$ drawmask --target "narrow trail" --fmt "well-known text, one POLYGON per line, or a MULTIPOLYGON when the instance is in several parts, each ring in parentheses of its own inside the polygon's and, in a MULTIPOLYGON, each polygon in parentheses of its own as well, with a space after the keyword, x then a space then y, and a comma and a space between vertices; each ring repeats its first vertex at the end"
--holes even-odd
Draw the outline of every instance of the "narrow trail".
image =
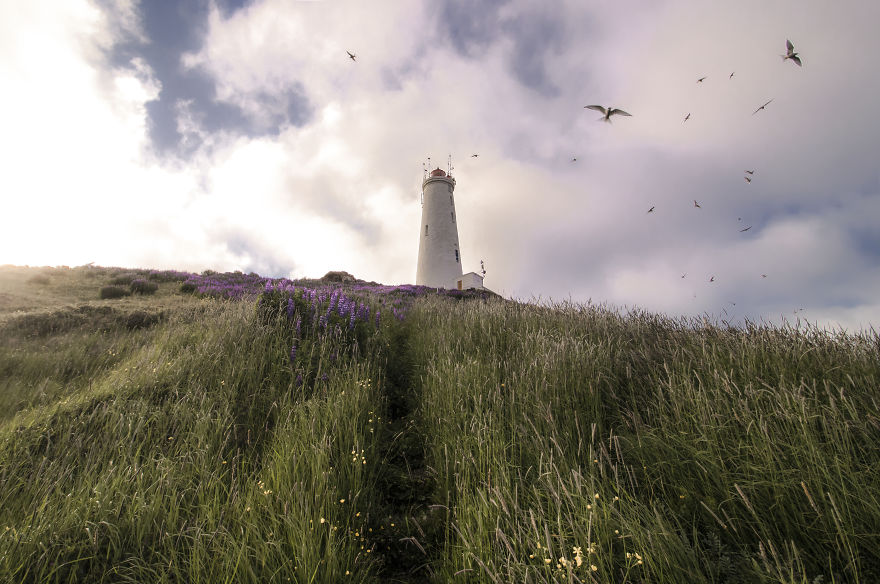
POLYGON ((432 566, 435 554, 439 551, 444 534, 446 514, 429 505, 436 486, 425 462, 426 444, 414 415, 419 404, 419 389, 413 378, 414 366, 409 348, 409 327, 405 322, 394 334, 384 368, 383 391, 386 399, 389 424, 385 427, 383 465, 377 485, 382 497, 380 505, 384 512, 377 525, 373 526, 372 543, 376 552, 382 556, 381 568, 377 575, 381 582, 405 583, 428 582, 434 580, 432 566))

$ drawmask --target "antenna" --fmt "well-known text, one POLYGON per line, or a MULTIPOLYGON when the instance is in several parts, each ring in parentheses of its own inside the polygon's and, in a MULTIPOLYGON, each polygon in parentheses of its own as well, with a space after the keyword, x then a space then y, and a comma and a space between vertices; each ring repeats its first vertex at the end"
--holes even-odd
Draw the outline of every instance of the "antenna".
POLYGON ((452 162, 452 158, 450 153, 448 156, 447 174, 450 175, 452 174, 452 168, 453 170, 452 162))

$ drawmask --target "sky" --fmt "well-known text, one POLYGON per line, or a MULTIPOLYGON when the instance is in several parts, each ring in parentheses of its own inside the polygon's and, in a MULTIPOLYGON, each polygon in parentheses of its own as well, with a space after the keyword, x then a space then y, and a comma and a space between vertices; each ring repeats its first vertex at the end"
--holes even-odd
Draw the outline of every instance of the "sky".
POLYGON ((574 301, 681 316, 705 316, 730 322, 810 322, 827 329, 880 330, 880 67, 879 2, 850 0, 844 6, 826 0, 715 2, 688 0, 516 0, 349 1, 233 0, 0 0, 0 264, 110 266, 254 272, 271 277, 319 277, 332 269, 386 284, 414 283, 420 231, 420 190, 425 166, 446 168, 451 155, 463 271, 486 269, 485 286, 509 298, 532 302, 574 301), (606 123, 585 104, 626 110, 606 123), (789 39, 804 66, 782 58, 789 39))

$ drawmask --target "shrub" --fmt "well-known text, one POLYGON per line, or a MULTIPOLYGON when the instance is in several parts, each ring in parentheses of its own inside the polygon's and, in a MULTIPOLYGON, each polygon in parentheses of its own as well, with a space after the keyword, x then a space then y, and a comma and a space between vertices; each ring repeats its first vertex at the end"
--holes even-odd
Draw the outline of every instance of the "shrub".
POLYGON ((185 281, 187 282, 182 283, 180 287, 180 292, 187 294, 192 294, 196 292, 198 287, 194 282, 190 281, 185 281))
POLYGON ((154 294, 158 289, 158 285, 157 283, 138 278, 133 280, 130 285, 131 294, 154 294))
POLYGON ((143 311, 133 311, 126 316, 123 321, 126 328, 133 330, 147 328, 159 322, 162 318, 162 314, 150 313, 143 311))
POLYGON ((126 289, 119 286, 103 286, 100 291, 100 299, 112 299, 124 297, 130 295, 130 291, 126 289))
POLYGON ((123 273, 115 276, 110 280, 110 285, 123 285, 121 286, 129 285, 137 278, 137 274, 131 273, 123 273))
POLYGON ((33 284, 43 285, 47 285, 50 283, 50 279, 48 275, 43 274, 39 274, 28 278, 27 282, 33 284))

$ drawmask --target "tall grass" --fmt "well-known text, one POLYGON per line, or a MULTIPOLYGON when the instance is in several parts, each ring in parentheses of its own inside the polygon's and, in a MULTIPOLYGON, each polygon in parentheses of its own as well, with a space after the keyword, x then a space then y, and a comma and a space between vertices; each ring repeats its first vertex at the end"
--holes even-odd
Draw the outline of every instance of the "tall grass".
POLYGON ((546 308, 512 303, 452 304, 424 301, 410 313, 422 389, 420 421, 428 437, 431 462, 441 485, 435 501, 449 510, 450 525, 441 565, 442 578, 481 581, 708 582, 868 582, 880 580, 880 422, 876 395, 880 373, 877 336, 833 336, 814 329, 757 327, 739 330, 639 313, 623 316, 595 307, 564 304, 546 308))
POLYGON ((880 337, 829 334, 809 327, 721 327, 696 319, 675 319, 639 312, 623 315, 600 307, 567 303, 544 306, 453 296, 410 287, 349 286, 344 293, 371 307, 331 315, 329 290, 307 296, 289 280, 267 287, 260 300, 240 282, 233 300, 179 293, 180 272, 162 273, 156 296, 99 301, 96 290, 121 269, 45 270, 49 283, 28 283, 22 270, 0 319, 0 581, 19 582, 751 582, 880 582, 880 411, 878 400, 880 337), (67 285, 74 303, 90 297, 88 306, 60 306, 67 285))
MULTIPOLYGON (((132 581, 179 582, 335 582, 347 573, 354 582, 368 577, 374 560, 361 550, 360 526, 370 518, 377 420, 377 361, 346 354, 347 347, 332 337, 300 341, 300 353, 313 356, 302 367, 321 367, 325 373, 310 387, 299 385, 288 357, 291 339, 285 327, 261 322, 251 302, 198 301, 190 310, 179 311, 152 329, 91 335, 94 342, 104 344, 79 366, 92 380, 5 421, 0 446, 0 575, 13 582, 132 581)), ((27 379, 40 353, 19 345, 4 357, 16 380, 27 379)), ((68 358, 83 344, 82 332, 68 336, 68 358)), ((70 381, 45 366, 41 370, 54 385, 70 381)))

